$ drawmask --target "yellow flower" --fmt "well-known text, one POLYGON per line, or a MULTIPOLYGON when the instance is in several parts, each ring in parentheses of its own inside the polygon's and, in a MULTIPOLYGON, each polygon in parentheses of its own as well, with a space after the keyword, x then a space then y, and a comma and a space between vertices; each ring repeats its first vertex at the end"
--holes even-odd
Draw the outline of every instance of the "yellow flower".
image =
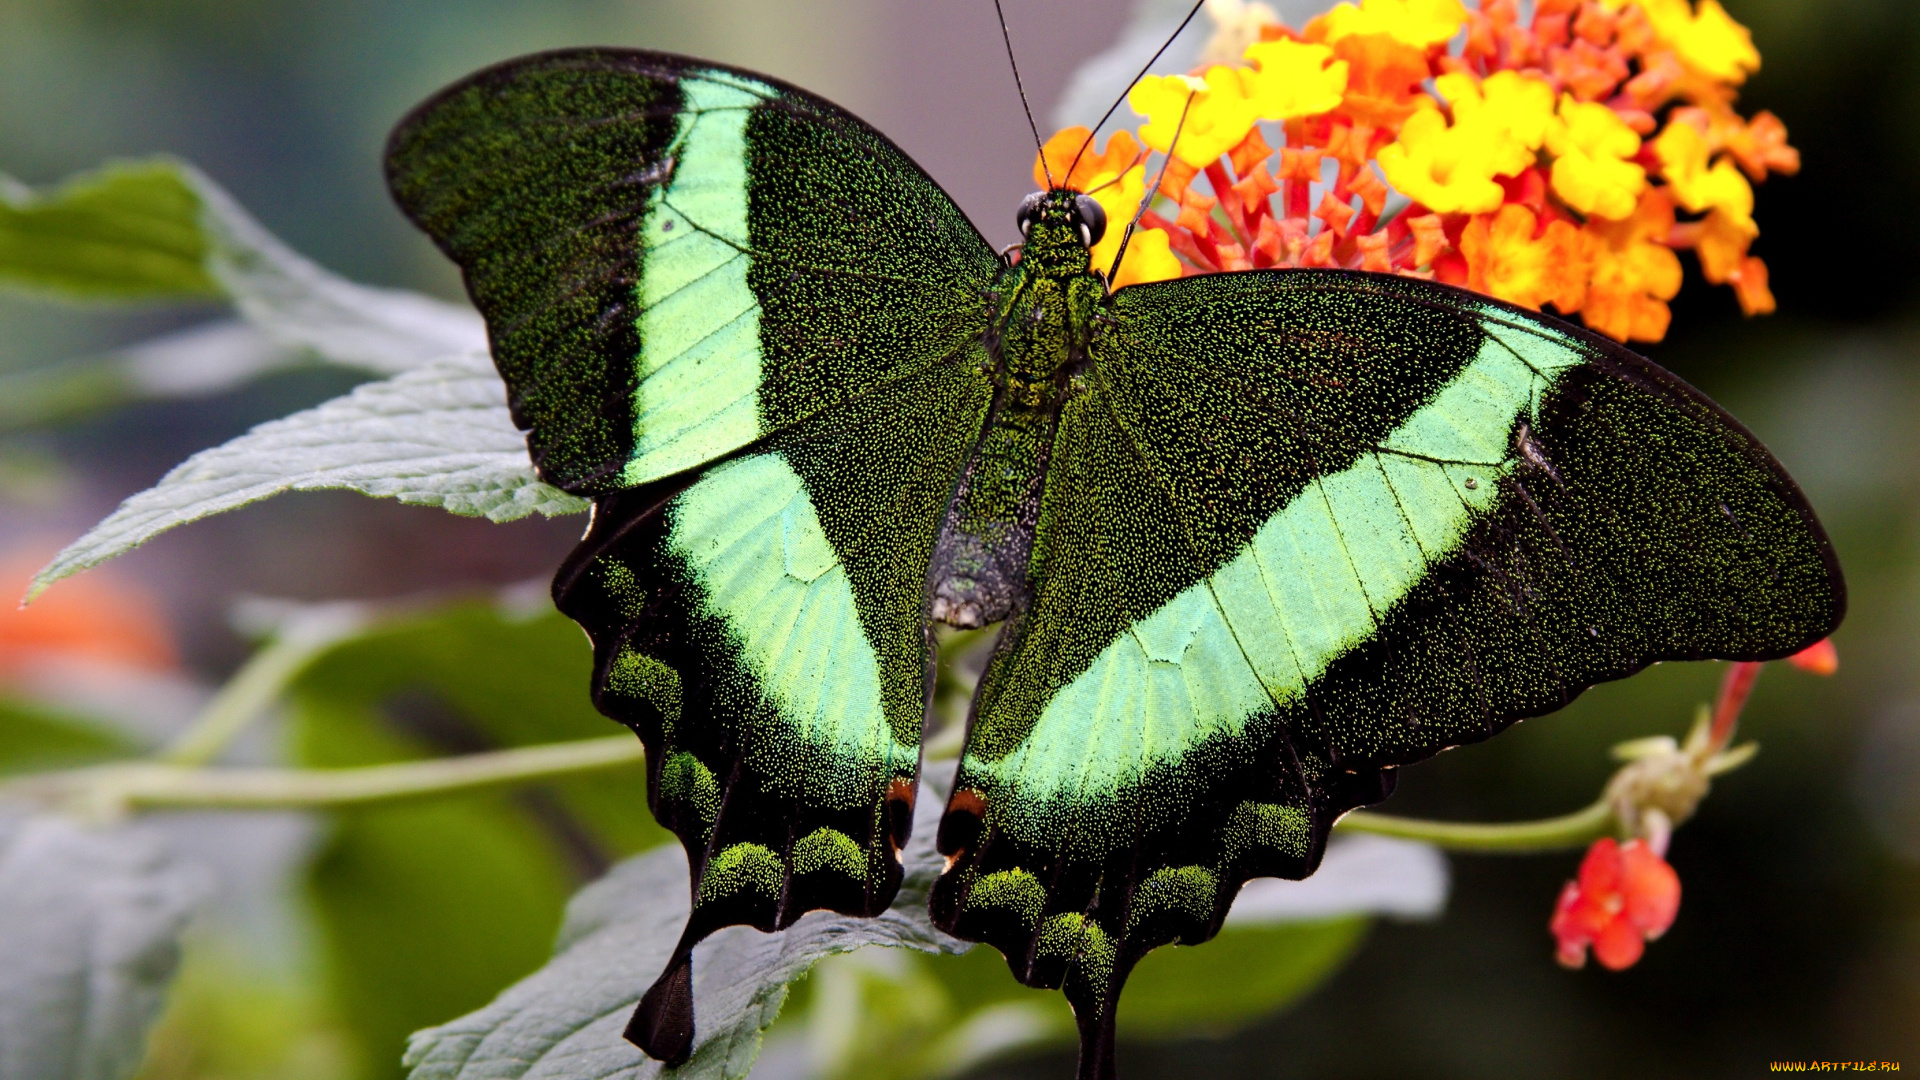
POLYGON ((1497 207, 1503 199, 1503 189, 1491 180, 1491 172, 1466 159, 1464 141, 1450 136, 1455 134, 1437 108, 1428 107, 1414 112, 1402 126, 1397 141, 1381 148, 1375 156, 1389 184, 1409 198, 1437 212, 1483 212, 1497 207))
POLYGON ((1207 71, 1204 80, 1184 75, 1144 77, 1129 90, 1128 101, 1133 110, 1149 119, 1139 130, 1140 139, 1154 150, 1167 153, 1177 130, 1179 135, 1175 156, 1196 169, 1208 166, 1242 140, 1258 120, 1248 98, 1240 70, 1217 65, 1207 71))
MULTIPOLYGON (((1697 15, 1686 0, 1631 0, 1645 12, 1657 38, 1672 49, 1685 64, 1716 79, 1735 84, 1743 82, 1747 74, 1760 68, 1760 57, 1751 40, 1750 32, 1728 14, 1717 0, 1700 0, 1697 15)), ((1606 5, 1613 10, 1625 5, 1623 0, 1612 0, 1606 5)))
POLYGON ((1436 108, 1427 107, 1413 113, 1402 127, 1397 141, 1382 148, 1376 156, 1389 182, 1404 195, 1439 213, 1484 213, 1499 207, 1505 193, 1492 177, 1517 175, 1533 164, 1553 117, 1553 89, 1543 81, 1504 70, 1481 82, 1470 75, 1454 73, 1436 78, 1436 88, 1452 103, 1456 119, 1450 127, 1436 108))
POLYGON ((1654 140, 1653 148, 1661 164, 1661 171, 1681 206, 1692 212, 1720 211, 1740 227, 1757 229, 1752 220, 1753 192, 1747 179, 1732 162, 1723 157, 1709 165, 1710 146, 1701 132, 1690 123, 1675 120, 1654 140))
POLYGON ((1641 139, 1610 107, 1596 103, 1579 103, 1570 95, 1563 95, 1558 119, 1547 129, 1545 145, 1556 158, 1551 171, 1552 188, 1567 205, 1587 215, 1616 220, 1631 216, 1646 185, 1645 169, 1629 160, 1640 151, 1641 139))
MULTIPOLYGON (((1145 167, 1143 163, 1118 174, 1110 172, 1092 176, 1085 190, 1105 211, 1108 226, 1100 242, 1092 248, 1091 266, 1103 273, 1110 267, 1128 222, 1132 221, 1139 208, 1145 189, 1145 167)), ((1134 247, 1130 245, 1127 265, 1135 264, 1134 247)), ((1136 230, 1135 244, 1139 240, 1136 230)))
POLYGON ((1360 0, 1360 4, 1342 3, 1323 16, 1324 40, 1331 42, 1350 36, 1380 34, 1389 36, 1402 43, 1422 49, 1451 40, 1466 20, 1466 11, 1457 0, 1360 0))
POLYGON ((1260 120, 1282 120, 1329 111, 1340 104, 1347 80, 1348 64, 1335 60, 1327 46, 1280 40, 1254 44, 1245 53, 1259 69, 1213 66, 1201 78, 1180 75, 1142 78, 1129 92, 1128 101, 1134 111, 1150 119, 1140 129, 1140 138, 1152 149, 1167 153, 1176 129, 1180 133, 1175 156, 1194 168, 1205 168, 1241 142, 1260 120))
POLYGON ((1243 77, 1251 105, 1260 119, 1276 121, 1328 112, 1340 105, 1347 86, 1349 65, 1346 61, 1333 59, 1333 50, 1328 46, 1282 39, 1250 45, 1244 55, 1258 70, 1243 77))
MULTIPOLYGON (((1176 279, 1182 276, 1183 266, 1170 249, 1170 238, 1167 233, 1158 229, 1144 227, 1136 230, 1127 250, 1125 258, 1111 284, 1114 290, 1132 284, 1176 279)), ((1095 263, 1103 273, 1106 265, 1095 263)))
POLYGON ((1469 74, 1449 73, 1435 79, 1435 86, 1454 109, 1456 122, 1486 129, 1491 137, 1509 140, 1503 145, 1513 167, 1500 171, 1509 176, 1531 163, 1530 152, 1539 148, 1554 117, 1554 101, 1552 87, 1542 80, 1511 71, 1501 71, 1478 83, 1469 74))

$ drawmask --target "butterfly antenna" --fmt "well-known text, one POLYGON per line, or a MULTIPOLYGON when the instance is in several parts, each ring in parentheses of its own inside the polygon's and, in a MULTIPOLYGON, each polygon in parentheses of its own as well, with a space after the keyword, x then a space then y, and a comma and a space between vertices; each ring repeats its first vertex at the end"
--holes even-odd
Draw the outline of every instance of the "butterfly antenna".
POLYGON ((1024 111, 1038 151, 1043 172, 1047 179, 1049 191, 1055 187, 1044 149, 1044 144, 1041 138, 1028 101, 1016 62, 1008 28, 1000 0, 993 0, 1007 54, 1024 111))
POLYGON ((1174 154, 1190 108, 1197 91, 1190 90, 1168 149, 1167 155, 1152 185, 1147 188, 1134 217, 1128 224, 1107 275, 1107 282, 1113 281, 1135 230, 1163 181, 1174 154))
POLYGON ((1205 4, 1207 0, 1197 0, 1185 17, 1154 54, 1127 84, 1126 88, 1090 130, 1088 136, 1073 159, 1068 172, 1069 177, 1093 142, 1101 128, 1126 98, 1133 85, 1146 75, 1179 35, 1194 18, 1205 4))

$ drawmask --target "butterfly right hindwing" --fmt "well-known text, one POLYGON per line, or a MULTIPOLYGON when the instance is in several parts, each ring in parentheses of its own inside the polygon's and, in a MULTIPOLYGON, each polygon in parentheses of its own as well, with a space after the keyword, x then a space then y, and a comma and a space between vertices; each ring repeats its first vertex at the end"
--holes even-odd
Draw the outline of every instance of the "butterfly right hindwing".
POLYGON ((1155 945, 1210 938, 1247 877, 1311 874, 1337 816, 1389 793, 1393 768, 1563 706, 1587 687, 1665 659, 1777 659, 1830 634, 1844 609, 1844 587, 1828 540, 1789 477, 1748 432, 1679 380, 1614 344, 1539 315, 1447 287, 1381 275, 1308 270, 1209 275, 1118 290, 1107 302, 1108 325, 1092 342, 1084 392, 1064 405, 1034 543, 1032 604, 1016 616, 985 674, 940 846, 954 861, 935 889, 935 916, 950 933, 995 944, 1026 982, 1065 986, 1095 1047, 1130 965, 1155 945))

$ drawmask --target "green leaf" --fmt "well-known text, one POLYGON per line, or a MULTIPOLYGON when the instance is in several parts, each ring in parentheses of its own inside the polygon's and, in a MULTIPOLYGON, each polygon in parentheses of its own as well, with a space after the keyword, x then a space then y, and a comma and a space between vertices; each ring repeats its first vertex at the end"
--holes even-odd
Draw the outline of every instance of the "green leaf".
POLYGON ((1315 922, 1227 928, 1204 947, 1160 949, 1146 956, 1138 965, 1121 1000, 1117 1020, 1119 1034, 1129 1039, 1222 1035, 1287 1007, 1341 967, 1362 942, 1370 920, 1358 914, 1315 922))
MULTIPOLYGON (((423 1023, 479 1005, 501 986, 540 964, 571 883, 565 862, 508 794, 436 800, 340 814, 328 843, 310 870, 309 888, 322 936, 328 997, 358 1046, 362 1080, 395 1076, 406 1034, 423 1023)), ((420 757, 420 746, 386 733, 374 709, 302 695, 298 708, 299 751, 303 764, 341 766, 420 757)))
MULTIPOLYGON (((206 290, 176 298, 226 297, 242 318, 216 320, 110 353, 68 358, 0 376, 0 428, 18 427, 109 408, 137 398, 186 396, 221 391, 268 372, 308 363, 331 363, 389 375, 488 350, 483 324, 472 309, 403 290, 374 288, 350 282, 303 258, 258 223, 220 186, 185 163, 160 159, 120 169, 144 182, 179 194, 184 211, 176 227, 191 231, 195 267, 202 267, 206 290)), ((31 236, 17 236, 13 253, 25 260, 60 261, 83 246, 72 236, 43 229, 31 236)), ((117 173, 108 170, 72 180, 63 190, 92 190, 117 173)), ((7 279, 5 222, 0 220, 0 282, 7 279)), ((17 189, 0 176, 0 197, 17 189)))
POLYGON ((100 724, 63 714, 40 704, 0 695, 0 776, 93 763, 132 751, 135 747, 100 724))
POLYGON ((196 299, 217 298, 223 292, 206 265, 209 243, 199 224, 200 198, 173 162, 156 160, 113 164, 70 179, 47 193, 38 193, 0 176, 0 284, 78 299, 105 300, 196 299))
POLYGON ((405 290, 370 287, 343 279, 300 255, 251 217, 230 194, 191 166, 178 165, 182 179, 193 188, 205 210, 200 221, 209 245, 208 267, 244 320, 274 341, 307 352, 319 360, 388 375, 487 354, 487 335, 481 318, 473 309, 405 290))
POLYGON ((36 576, 30 598, 55 581, 124 553, 166 530, 286 492, 342 488, 497 521, 514 520, 536 512, 548 516, 585 512, 587 503, 545 484, 535 476, 521 436, 508 415, 503 386, 482 356, 405 373, 392 379, 362 385, 346 396, 259 427, 221 446, 195 454, 151 488, 127 499, 114 513, 70 545, 36 576))
POLYGON ((658 975, 672 951, 688 912, 688 875, 684 854, 673 846, 630 859, 573 898, 551 962, 477 1012, 412 1036, 406 1058, 413 1080, 512 1080, 590 1076, 610 1080, 669 1075, 688 1078, 743 1078, 753 1066, 764 1033, 779 1012, 790 984, 821 958, 875 943, 951 953, 968 947, 935 931, 926 912, 926 892, 942 863, 932 845, 942 798, 931 790, 921 794, 913 837, 904 856, 906 877, 893 908, 870 920, 814 911, 780 934, 763 934, 745 927, 731 927, 711 936, 695 951, 696 1041, 690 1061, 671 1072, 623 1040, 620 1033, 643 989, 658 975))
POLYGON ((0 994, 0 1076, 53 1080, 118 1080, 131 1072, 141 1058, 147 1030, 157 1015, 178 962, 178 937, 203 887, 198 876, 171 858, 153 836, 133 827, 94 829, 55 815, 0 814, 0 994))
MULTIPOLYGON (((525 746, 612 735, 622 730, 595 710, 585 690, 591 677, 592 652, 576 626, 553 610, 542 595, 531 611, 485 602, 465 603, 412 618, 389 621, 317 659, 300 681, 299 693, 369 708, 385 705, 417 730, 426 727, 441 741, 434 748, 443 753, 525 746), (451 732, 448 721, 469 726, 464 736, 451 732)), ((645 768, 638 766, 571 778, 549 785, 561 806, 580 821, 610 856, 622 856, 664 843, 670 838, 645 808, 645 768)))

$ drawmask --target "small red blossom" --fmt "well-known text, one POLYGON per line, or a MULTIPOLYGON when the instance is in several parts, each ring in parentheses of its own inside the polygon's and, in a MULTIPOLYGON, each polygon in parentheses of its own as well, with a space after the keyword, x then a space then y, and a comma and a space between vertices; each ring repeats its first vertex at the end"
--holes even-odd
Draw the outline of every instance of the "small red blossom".
POLYGON ((1577 879, 1565 884, 1549 927, 1557 942, 1556 958, 1566 967, 1579 968, 1585 965, 1589 949, 1602 966, 1615 971, 1632 966, 1643 954, 1646 941, 1657 939, 1673 924, 1680 902, 1680 881, 1675 871, 1645 840, 1633 839, 1622 845, 1609 836, 1594 842, 1584 859, 1577 879))
POLYGON ((1838 672, 1839 660, 1837 652, 1830 639, 1824 639, 1789 657, 1788 662, 1797 668, 1821 676, 1831 676, 1838 672))

